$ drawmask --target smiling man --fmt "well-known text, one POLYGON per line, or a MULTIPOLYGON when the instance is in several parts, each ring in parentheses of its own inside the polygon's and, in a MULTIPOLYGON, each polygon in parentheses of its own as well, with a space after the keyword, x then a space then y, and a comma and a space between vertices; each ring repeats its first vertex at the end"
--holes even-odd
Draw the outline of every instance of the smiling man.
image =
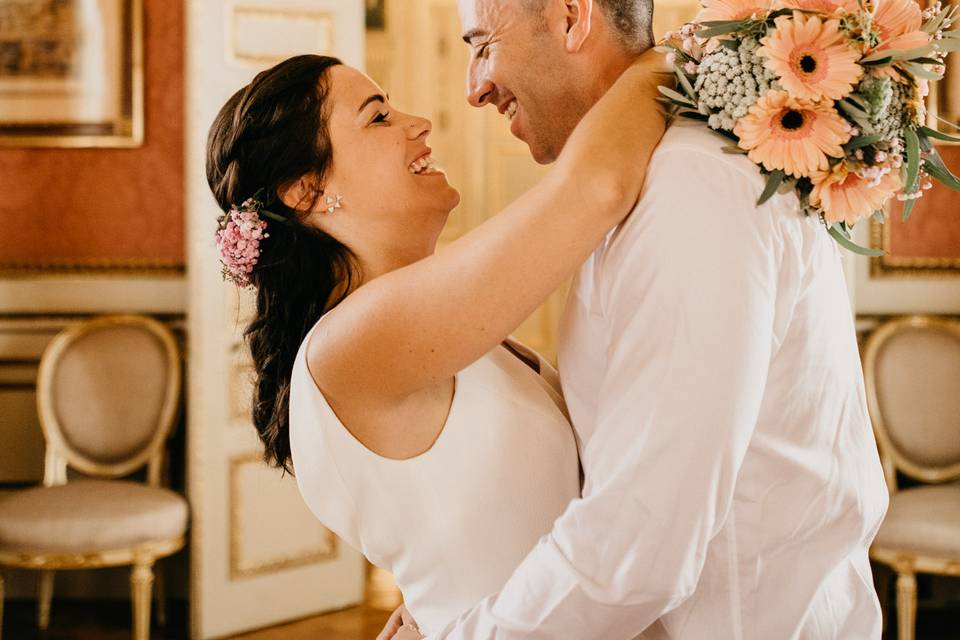
POLYGON ((563 16, 564 7, 544 0, 506 0, 485 2, 462 1, 460 5, 465 41, 472 49, 468 80, 468 101, 475 107, 493 106, 510 120, 511 133, 528 144, 533 159, 542 164, 553 162, 578 122, 637 56, 653 44, 651 34, 652 2, 616 1, 573 3, 573 15, 563 16), (564 20, 570 21, 568 32, 559 38, 551 27, 564 20), (580 3, 586 15, 575 13, 580 3))
MULTIPOLYGON (((578 439, 585 478, 581 499, 574 500, 500 590, 464 613, 434 638, 486 640, 627 640, 632 638, 849 640, 880 637, 882 621, 866 553, 887 508, 887 493, 867 412, 853 320, 838 250, 818 221, 805 216, 794 194, 780 194, 757 207, 764 180, 745 156, 722 153, 724 140, 699 124, 674 123, 651 158, 642 200, 581 268, 567 302, 559 348, 562 385, 578 439)), ((469 101, 476 107, 494 107, 509 119, 511 130, 541 164, 555 160, 577 122, 638 54, 651 46, 652 0, 460 0, 464 38, 470 46, 469 101)))

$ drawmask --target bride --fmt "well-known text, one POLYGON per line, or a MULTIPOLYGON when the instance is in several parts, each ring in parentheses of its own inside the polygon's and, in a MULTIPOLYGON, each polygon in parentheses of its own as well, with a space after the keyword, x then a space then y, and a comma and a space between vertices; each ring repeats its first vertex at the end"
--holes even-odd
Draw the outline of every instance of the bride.
MULTIPOLYGON (((295 473, 304 500, 322 524, 395 576, 409 610, 426 633, 437 629, 499 587, 580 490, 577 447, 552 367, 507 336, 574 271, 638 200, 649 158, 665 127, 661 117, 637 118, 654 112, 661 57, 650 52, 629 68, 580 123, 546 177, 503 211, 439 252, 436 240, 460 197, 430 156, 430 121, 393 109, 383 91, 366 76, 332 58, 313 55, 294 57, 264 72, 227 100, 208 134, 207 183, 223 211, 217 237, 227 277, 256 289, 256 315, 245 332, 257 372, 252 416, 270 463, 295 473)), ((500 106, 509 118, 517 114, 508 104, 500 106)))

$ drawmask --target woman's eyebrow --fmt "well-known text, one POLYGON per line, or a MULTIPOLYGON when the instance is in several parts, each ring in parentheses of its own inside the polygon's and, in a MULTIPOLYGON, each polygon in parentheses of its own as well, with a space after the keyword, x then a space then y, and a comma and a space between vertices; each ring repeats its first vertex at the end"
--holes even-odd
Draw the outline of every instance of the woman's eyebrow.
POLYGON ((358 109, 358 113, 362 112, 368 105, 374 102, 379 102, 384 103, 390 98, 381 94, 374 94, 365 99, 358 109))

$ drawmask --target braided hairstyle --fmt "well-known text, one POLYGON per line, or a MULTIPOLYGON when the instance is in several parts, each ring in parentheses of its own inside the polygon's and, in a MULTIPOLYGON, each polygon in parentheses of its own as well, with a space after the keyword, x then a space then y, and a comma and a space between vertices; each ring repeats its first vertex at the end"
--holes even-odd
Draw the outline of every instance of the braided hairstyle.
POLYGON ((277 195, 305 175, 317 178, 311 183, 322 185, 333 156, 328 129, 329 109, 324 108, 329 92, 328 69, 342 63, 335 57, 304 55, 289 59, 257 75, 251 83, 233 95, 221 109, 209 131, 206 166, 208 185, 223 212, 264 189, 269 210, 286 218, 286 223, 268 220, 269 237, 261 242, 261 255, 249 278, 256 289, 256 313, 244 333, 256 369, 251 418, 265 447, 265 461, 292 474, 288 413, 291 373, 300 344, 325 311, 341 302, 356 275, 355 260, 347 247, 329 235, 304 223, 304 211, 313 206, 323 193, 319 187, 304 208, 290 209, 277 195))

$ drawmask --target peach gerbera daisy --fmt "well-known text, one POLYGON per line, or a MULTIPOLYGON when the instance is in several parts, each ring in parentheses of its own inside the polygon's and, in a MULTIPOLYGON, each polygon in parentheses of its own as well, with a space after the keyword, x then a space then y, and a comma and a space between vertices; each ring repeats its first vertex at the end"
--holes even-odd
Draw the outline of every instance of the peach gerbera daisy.
POLYGON ((786 91, 769 91, 761 97, 735 125, 734 132, 740 139, 739 146, 748 151, 748 156, 753 162, 761 164, 770 171, 779 169, 798 178, 812 175, 816 170, 825 170, 829 167, 828 156, 843 157, 844 152, 841 146, 849 140, 852 128, 830 105, 791 98, 786 91))
POLYGON ((764 14, 770 10, 770 0, 701 0, 702 8, 696 19, 697 22, 729 20, 742 20, 756 14, 764 14))
POLYGON ((930 43, 930 35, 921 30, 922 22, 921 10, 917 2, 913 0, 876 0, 873 15, 873 24, 879 35, 879 43, 875 50, 909 50, 923 47, 930 43))
POLYGON ((839 20, 832 19, 822 22, 819 16, 806 16, 798 11, 791 16, 782 16, 776 19, 774 31, 762 39, 757 54, 768 58, 768 67, 778 75, 781 85, 795 98, 816 100, 822 98, 839 99, 847 95, 862 76, 863 70, 857 62, 861 55, 839 30, 839 20))
POLYGON ((850 225, 868 217, 881 208, 902 186, 898 173, 893 171, 884 175, 877 184, 850 171, 845 162, 841 162, 826 171, 819 172, 812 177, 813 189, 810 195, 810 203, 823 209, 825 222, 832 224, 843 221, 850 225))
POLYGON ((832 14, 838 10, 842 10, 847 13, 855 13, 860 11, 857 0, 777 0, 774 7, 778 9, 783 8, 797 9, 821 12, 825 14, 832 14))

